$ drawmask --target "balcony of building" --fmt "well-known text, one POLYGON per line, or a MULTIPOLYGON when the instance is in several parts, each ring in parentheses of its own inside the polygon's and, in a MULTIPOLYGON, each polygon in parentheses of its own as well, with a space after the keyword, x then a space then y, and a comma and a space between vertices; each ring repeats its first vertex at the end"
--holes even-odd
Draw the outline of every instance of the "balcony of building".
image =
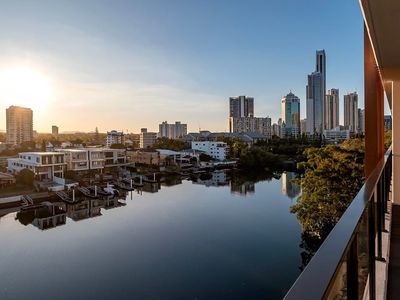
POLYGON ((400 0, 360 0, 360 7, 364 17, 364 66, 365 122, 365 183, 329 235, 284 298, 286 299, 400 299, 400 289, 400 40, 399 36, 400 22, 400 0), (384 101, 388 101, 392 117, 392 147, 384 152, 384 101))

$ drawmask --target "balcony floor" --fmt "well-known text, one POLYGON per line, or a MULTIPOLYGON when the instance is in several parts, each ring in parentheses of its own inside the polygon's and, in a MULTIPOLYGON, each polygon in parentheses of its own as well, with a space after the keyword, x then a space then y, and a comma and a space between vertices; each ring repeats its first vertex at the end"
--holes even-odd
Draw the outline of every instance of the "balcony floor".
POLYGON ((390 258, 389 265, 388 278, 387 299, 399 299, 400 291, 400 205, 392 205, 392 223, 391 230, 390 253, 390 258))

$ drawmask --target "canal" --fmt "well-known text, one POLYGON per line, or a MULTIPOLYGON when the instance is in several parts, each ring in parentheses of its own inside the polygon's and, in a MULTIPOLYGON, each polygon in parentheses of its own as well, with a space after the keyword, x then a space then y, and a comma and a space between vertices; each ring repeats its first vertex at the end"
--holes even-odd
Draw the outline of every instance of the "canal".
POLYGON ((293 172, 272 176, 216 172, 211 175, 191 180, 172 179, 160 185, 145 186, 142 191, 129 192, 125 198, 107 201, 89 200, 77 206, 67 204, 65 213, 61 212, 55 223, 44 223, 42 219, 48 217, 48 212, 41 210, 11 212, 0 208, 0 299, 281 299, 299 275, 302 263, 301 228, 294 214, 290 214, 290 206, 294 204, 300 191, 290 180, 296 176, 293 172))

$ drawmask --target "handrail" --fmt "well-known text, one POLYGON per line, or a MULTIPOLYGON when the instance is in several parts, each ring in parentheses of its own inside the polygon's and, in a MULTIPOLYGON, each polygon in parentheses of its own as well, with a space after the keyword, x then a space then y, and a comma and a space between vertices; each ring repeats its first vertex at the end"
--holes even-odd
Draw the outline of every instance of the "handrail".
POLYGON ((345 255, 347 250, 353 239, 355 232, 363 214, 368 206, 386 166, 388 159, 391 154, 391 148, 389 148, 382 159, 378 163, 360 190, 342 216, 308 264, 292 286, 284 298, 285 300, 298 299, 316 300, 323 299, 326 295, 333 279, 345 255))

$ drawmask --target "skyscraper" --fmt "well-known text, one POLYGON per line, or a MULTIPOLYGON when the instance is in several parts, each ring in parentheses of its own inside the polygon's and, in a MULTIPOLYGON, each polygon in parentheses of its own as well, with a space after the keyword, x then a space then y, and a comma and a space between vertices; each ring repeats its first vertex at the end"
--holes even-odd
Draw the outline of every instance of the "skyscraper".
POLYGON ((300 99, 291 92, 285 96, 281 100, 281 106, 282 120, 285 124, 283 135, 287 137, 291 136, 296 137, 300 134, 300 99))
POLYGON ((358 111, 358 132, 362 134, 365 134, 365 110, 359 108, 358 111))
POLYGON ((230 104, 230 108, 229 117, 239 118, 240 117, 253 117, 254 115, 254 98, 250 97, 243 96, 239 96, 237 97, 230 97, 229 100, 230 104))
POLYGON ((307 132, 310 134, 321 134, 323 130, 325 125, 324 116, 324 103, 326 91, 326 57, 325 50, 316 50, 316 65, 315 70, 312 74, 308 75, 308 82, 306 90, 307 97, 306 101, 307 107, 306 111, 307 117, 307 132))
POLYGON ((346 126, 350 131, 350 133, 357 133, 358 129, 358 96, 356 92, 355 92, 344 95, 344 126, 346 126))
POLYGON ((33 111, 29 108, 25 108, 17 106, 11 106, 6 109, 6 143, 13 145, 18 145, 24 142, 28 142, 33 141, 33 111))
POLYGON ((325 97, 325 103, 324 107, 325 111, 325 118, 324 116, 325 123, 325 127, 324 129, 330 130, 335 128, 339 126, 339 90, 337 89, 330 89, 325 97))
POLYGON ((308 134, 313 134, 317 133, 321 135, 323 127, 323 97, 321 97, 321 73, 317 72, 314 72, 310 75, 308 75, 308 83, 306 91, 306 97, 307 97, 306 101, 307 131, 308 134))
POLYGON ((254 98, 250 97, 242 96, 236 97, 229 97, 229 119, 228 117, 229 124, 229 132, 238 132, 237 127, 242 123, 254 122, 249 119, 254 117, 254 98))

